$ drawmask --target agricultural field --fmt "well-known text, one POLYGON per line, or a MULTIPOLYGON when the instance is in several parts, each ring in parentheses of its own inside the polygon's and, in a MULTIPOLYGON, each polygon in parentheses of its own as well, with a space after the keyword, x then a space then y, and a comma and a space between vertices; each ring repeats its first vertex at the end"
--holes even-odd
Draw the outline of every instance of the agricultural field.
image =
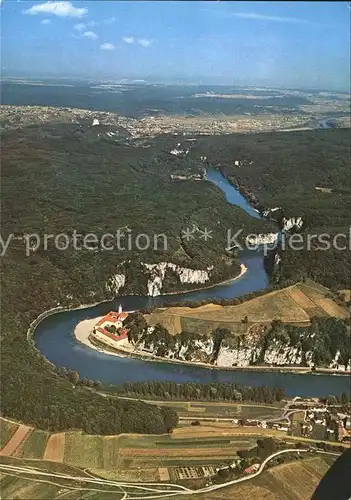
POLYGON ((224 327, 239 335, 247 332, 248 326, 257 323, 269 323, 275 319, 279 319, 283 322, 299 325, 308 325, 311 317, 316 316, 348 318, 348 308, 339 305, 331 298, 327 297, 329 290, 310 281, 307 283, 300 283, 281 290, 274 291, 247 301, 241 304, 233 306, 223 306, 210 304, 196 308, 182 307, 174 307, 158 309, 145 317, 149 325, 162 324, 174 335, 184 331, 206 334, 218 327, 224 327), (242 321, 247 316, 249 323, 245 325, 242 321))
POLYGON ((340 290, 339 289, 338 294, 344 296, 346 301, 350 301, 351 299, 351 290, 346 289, 344 290, 340 290))
MULTIPOLYGON (((123 494, 119 495, 114 487, 113 493, 106 492, 106 486, 100 488, 94 484, 95 491, 85 491, 81 481, 51 478, 48 483, 47 477, 38 475, 37 478, 23 473, 12 475, 0 472, 0 482, 1 498, 4 500, 53 500, 58 499, 64 496, 66 500, 119 500, 123 498, 123 494)), ((52 473, 83 477, 92 477, 89 473, 60 463, 44 461, 37 462, 35 464, 36 469, 46 473, 52 473)), ((1 462, 8 465, 25 466, 33 467, 33 460, 15 459, 8 457, 2 457, 1 462)))
MULTIPOLYGON (((18 475, 10 475, 0 472, 0 484, 3 500, 26 500, 30 499, 43 500, 60 498, 64 496, 68 500, 121 500, 124 495, 115 489, 111 493, 111 487, 94 485, 95 491, 84 490, 93 487, 87 483, 83 484, 79 481, 75 481, 74 477, 92 477, 91 473, 110 480, 158 481, 158 469, 152 469, 135 471, 133 475, 117 470, 111 471, 95 470, 85 471, 63 464, 41 461, 35 465, 36 469, 45 472, 70 475, 73 479, 52 479, 51 484, 39 482, 43 477, 34 478, 24 474, 18 475)), ((266 500, 303 500, 310 498, 317 485, 332 463, 333 458, 317 456, 279 465, 267 470, 260 476, 247 482, 197 496, 201 500, 240 500, 254 497, 266 500)), ((33 461, 3 457, 3 463, 24 466, 33 466, 33 461)), ((191 498, 186 495, 172 497, 177 500, 191 498)))
POLYGON ((324 311, 324 315, 329 316, 345 319, 349 317, 349 312, 347 308, 338 304, 331 298, 329 298, 329 290, 313 282, 307 283, 301 283, 299 286, 302 292, 306 294, 315 305, 323 311, 324 311))
POLYGON ((240 418, 253 419, 260 418, 265 419, 274 418, 280 416, 282 412, 283 403, 281 404, 278 403, 274 406, 269 406, 249 404, 236 404, 216 402, 217 403, 199 402, 174 402, 169 401, 165 402, 158 402, 157 404, 171 407, 175 409, 181 418, 184 417, 194 417, 194 420, 205 418, 240 418))
POLYGON ((1 450, 0 455, 9 456, 15 455, 20 449, 30 434, 33 429, 24 425, 19 425, 15 431, 4 445, 1 450))
POLYGON ((111 469, 117 466, 127 469, 186 466, 191 465, 209 465, 221 463, 235 458, 237 450, 250 448, 255 445, 257 437, 250 435, 241 435, 232 427, 224 427, 221 433, 218 428, 209 430, 207 426, 201 431, 195 428, 178 428, 172 435, 156 436, 144 436, 122 435, 117 438, 104 439, 103 445, 104 449, 104 468, 111 469))
POLYGON ((0 419, 0 448, 4 448, 3 447, 10 439, 16 431, 18 427, 17 423, 10 422, 6 420, 2 419, 0 419))
POLYGON ((94 468, 104 468, 103 457, 103 443, 105 438, 99 435, 88 435, 78 431, 66 433, 64 459, 65 463, 81 467, 94 468))
MULTIPOLYGON (((311 441, 301 437, 287 436, 284 432, 271 429, 261 429, 249 427, 234 427, 230 422, 210 422, 197 426, 186 425, 183 421, 171 434, 157 435, 122 434, 115 436, 88 435, 80 431, 53 434, 20 425, 4 446, 3 450, 9 449, 12 456, 1 456, 1 463, 13 463, 33 466, 33 458, 35 467, 47 472, 58 472, 81 477, 84 472, 112 480, 140 482, 165 481, 165 477, 173 478, 175 470, 180 468, 213 467, 229 463, 236 459, 238 450, 249 449, 255 446, 258 438, 269 436, 287 441, 311 441), (22 436, 22 440, 17 439, 22 436)), ((111 493, 105 490, 100 492, 98 497, 89 490, 80 497, 74 490, 70 494, 68 479, 59 479, 59 486, 55 483, 46 488, 36 480, 31 480, 23 474, 12 476, 1 471, 0 476, 3 499, 8 500, 15 498, 19 500, 55 498, 63 493, 68 500, 75 500, 87 498, 95 500, 110 499, 111 493)), ((292 483, 289 487, 293 493, 298 486, 293 481, 293 474, 287 466, 279 466, 280 473, 276 474, 274 469, 268 471, 263 482, 263 476, 248 485, 242 485, 242 495, 248 491, 253 491, 260 498, 282 499, 271 492, 286 478, 292 483)), ((308 462, 301 472, 303 486, 306 490, 308 481, 315 484, 318 468, 321 468, 319 462, 308 462)), ((217 492, 218 499, 235 499, 236 490, 232 488, 217 492)), ((114 500, 120 500, 119 493, 115 491, 114 500)), ((267 407, 266 411, 276 411, 274 407, 267 407)), ((327 464, 322 461, 323 467, 327 470, 327 464)), ((227 408, 228 404, 223 403, 223 409, 227 408)), ((211 500, 209 493, 205 500, 211 500)), ((193 485, 199 488, 200 482, 193 485)), ((294 467, 301 466, 299 461, 294 467)), ((206 481, 202 478, 195 481, 206 481)), ((208 405, 204 404, 205 410, 208 405)))
POLYGON ((49 433, 20 425, 12 436, 2 449, 2 456, 29 459, 42 459, 49 463, 62 463, 72 466, 86 468, 94 470, 137 469, 153 469, 161 467, 172 467, 192 465, 216 465, 235 458, 238 450, 246 449, 255 445, 257 438, 264 434, 273 434, 269 429, 235 428, 231 423, 215 423, 198 427, 183 425, 175 429, 172 434, 160 435, 150 435, 122 434, 115 436, 88 435, 80 431, 72 431, 49 435, 49 433))
POLYGON ((29 435, 26 440, 23 441, 17 450, 15 454, 16 457, 24 457, 30 459, 43 459, 46 448, 46 444, 49 437, 49 433, 47 432, 35 429, 29 435))
MULTIPOLYGON (((256 498, 263 500, 305 500, 310 499, 318 484, 330 466, 330 460, 319 457, 313 457, 276 466, 263 472, 260 476, 249 481, 202 495, 198 495, 198 500, 238 500, 256 498)), ((188 496, 176 496, 174 500, 179 500, 188 496)))
POLYGON ((64 457, 65 445, 65 441, 66 433, 57 433, 51 435, 48 439, 43 459, 50 460, 59 462, 63 462, 64 457))

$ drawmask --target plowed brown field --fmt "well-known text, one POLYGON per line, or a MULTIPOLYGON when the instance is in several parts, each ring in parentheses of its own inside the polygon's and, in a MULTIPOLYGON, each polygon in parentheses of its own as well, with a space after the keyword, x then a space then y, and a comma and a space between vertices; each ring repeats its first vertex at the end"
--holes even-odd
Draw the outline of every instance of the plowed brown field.
POLYGON ((47 443, 43 459, 52 461, 63 462, 65 449, 65 433, 58 433, 50 436, 47 443))
POLYGON ((0 452, 0 455, 6 456, 10 456, 14 454, 21 444, 27 437, 32 430, 33 429, 24 425, 20 425, 16 431, 8 442, 0 452))

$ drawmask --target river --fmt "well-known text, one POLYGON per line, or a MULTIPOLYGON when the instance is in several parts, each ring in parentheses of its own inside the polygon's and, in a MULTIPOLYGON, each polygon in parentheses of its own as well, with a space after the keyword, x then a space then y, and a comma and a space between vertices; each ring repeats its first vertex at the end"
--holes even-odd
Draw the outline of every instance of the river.
MULTIPOLYGON (((143 361, 139 359, 113 356, 99 352, 79 343, 75 338, 73 333, 76 326, 80 321, 100 316, 116 308, 120 302, 124 310, 132 310, 180 301, 196 301, 211 298, 233 298, 255 291, 266 288, 269 283, 264 268, 262 252, 245 251, 240 254, 241 261, 249 270, 237 280, 207 289, 175 295, 154 297, 136 296, 127 296, 89 308, 55 314, 42 321, 36 329, 34 338, 36 346, 48 360, 57 365, 78 371, 82 377, 113 384, 127 382, 152 380, 157 381, 165 380, 176 382, 232 382, 254 386, 263 384, 269 386, 282 385, 288 396, 312 396, 317 397, 349 391, 349 382, 348 377, 333 375, 280 373, 271 371, 257 372, 243 370, 237 371, 149 361, 143 361)), ((235 188, 229 184, 219 171, 208 170, 208 179, 222 190, 228 202, 240 207, 253 217, 257 218, 261 217, 235 188)))

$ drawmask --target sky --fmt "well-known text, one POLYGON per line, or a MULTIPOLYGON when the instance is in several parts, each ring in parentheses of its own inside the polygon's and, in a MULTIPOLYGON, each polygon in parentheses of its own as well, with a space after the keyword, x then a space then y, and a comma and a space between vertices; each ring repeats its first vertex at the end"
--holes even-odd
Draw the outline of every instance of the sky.
POLYGON ((4 76, 43 76, 86 78, 93 80, 143 79, 149 82, 215 84, 329 89, 344 90, 349 88, 350 74, 350 2, 345 2, 187 1, 60 1, 0 0, 2 33, 1 56, 2 72, 4 76))

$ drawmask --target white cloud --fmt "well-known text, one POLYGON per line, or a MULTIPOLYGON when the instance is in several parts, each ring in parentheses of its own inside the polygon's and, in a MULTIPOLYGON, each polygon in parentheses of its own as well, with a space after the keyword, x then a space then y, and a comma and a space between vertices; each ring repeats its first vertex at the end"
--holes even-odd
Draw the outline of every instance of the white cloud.
POLYGON ((83 23, 79 23, 74 25, 73 28, 78 31, 83 31, 87 29, 98 25, 99 24, 94 21, 89 21, 91 22, 83 23))
POLYGON ((123 41, 128 44, 132 44, 137 43, 142 46, 145 47, 149 47, 152 45, 152 41, 148 39, 142 38, 144 39, 137 39, 133 36, 128 36, 130 37, 123 37, 123 41))
POLYGON ((51 21, 49 19, 45 19, 41 21, 41 24, 46 25, 51 24, 51 21))
POLYGON ((86 31, 82 33, 82 37, 84 37, 92 39, 97 39, 98 37, 98 35, 94 32, 90 31, 86 31))
POLYGON ((257 20, 277 22, 284 23, 292 23, 305 24, 309 24, 309 21, 302 19, 290 17, 278 16, 274 16, 262 14, 254 13, 239 13, 233 12, 229 14, 235 17, 246 19, 257 20))
POLYGON ((111 43, 107 43, 107 42, 100 45, 100 49, 103 50, 114 50, 116 47, 111 43))
POLYGON ((50 14, 55 15, 61 17, 72 17, 81 18, 89 11, 85 8, 77 8, 73 6, 71 2, 67 1, 49 1, 44 3, 34 5, 28 9, 22 12, 29 15, 45 14, 50 14))
POLYGON ((79 23, 74 25, 74 29, 78 31, 83 31, 86 27, 86 25, 82 23, 79 23))
POLYGON ((109 25, 110 25, 116 22, 117 18, 115 17, 110 17, 112 18, 108 18, 104 20, 104 24, 109 25))
POLYGON ((128 44, 133 44, 135 42, 135 38, 132 36, 130 37, 123 37, 123 41, 128 44))
POLYGON ((145 39, 138 39, 138 42, 141 46, 146 47, 150 47, 152 43, 151 40, 145 39))

